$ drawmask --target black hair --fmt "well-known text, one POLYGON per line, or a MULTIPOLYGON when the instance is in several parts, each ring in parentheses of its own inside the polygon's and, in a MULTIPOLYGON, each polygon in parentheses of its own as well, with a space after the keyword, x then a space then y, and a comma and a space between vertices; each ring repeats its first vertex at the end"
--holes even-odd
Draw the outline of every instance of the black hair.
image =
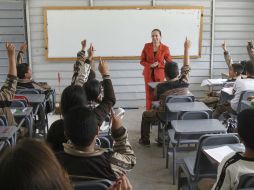
POLYGON ((165 73, 165 77, 166 75, 169 79, 173 79, 179 75, 179 71, 178 64, 175 62, 166 62, 164 71, 165 73))
POLYGON ((96 75, 95 70, 94 72, 91 68, 88 78, 87 82, 88 81, 92 80, 96 78, 96 75))
POLYGON ((85 91, 83 88, 83 87, 76 85, 71 85, 67 87, 66 87, 62 93, 61 100, 61 112, 63 115, 63 116, 72 108, 76 106, 85 106, 87 103, 87 99, 85 91))
POLYGON ((88 81, 87 81, 86 85, 83 87, 85 87, 85 91, 87 96, 87 100, 90 101, 96 101, 97 97, 99 96, 101 92, 101 88, 102 86, 100 82, 101 81, 99 81, 95 79, 92 80, 88 81))
POLYGON ((251 61, 247 62, 246 61, 245 68, 246 74, 253 76, 254 76, 254 66, 251 61))
POLYGON ((29 69, 29 65, 26 63, 20 63, 22 64, 18 64, 17 67, 17 75, 19 79, 24 79, 25 78, 25 74, 28 73, 29 69))
POLYGON ((231 65, 232 68, 234 72, 235 72, 237 76, 240 76, 242 74, 243 70, 244 70, 242 65, 238 63, 235 63, 231 65))
POLYGON ((249 60, 242 60, 244 61, 240 61, 240 63, 243 67, 243 71, 242 74, 245 75, 246 75, 246 71, 245 66, 247 63, 252 62, 249 60))
POLYGON ((253 134, 254 128, 254 124, 253 126, 254 120, 254 110, 253 108, 249 108, 239 113, 237 117, 238 123, 238 133, 240 137, 244 142, 245 146, 253 150, 254 152, 254 132, 253 134))
POLYGON ((152 32, 153 32, 157 31, 160 35, 161 37, 161 31, 158 29, 153 29, 152 32))
POLYGON ((88 108, 87 108, 83 106, 79 106, 72 109, 65 115, 64 120, 64 125, 65 133, 67 136, 75 146, 84 147, 86 147, 90 145, 96 135, 98 126, 97 125, 96 116, 94 112, 88 108))

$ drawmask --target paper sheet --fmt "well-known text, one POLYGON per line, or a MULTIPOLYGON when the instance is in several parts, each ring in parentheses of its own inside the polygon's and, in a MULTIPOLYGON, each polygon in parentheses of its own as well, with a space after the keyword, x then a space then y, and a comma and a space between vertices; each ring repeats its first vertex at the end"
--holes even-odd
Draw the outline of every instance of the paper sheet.
POLYGON ((230 148, 230 147, 226 145, 227 146, 223 146, 215 148, 205 149, 204 151, 215 160, 220 163, 223 159, 224 157, 233 152, 236 152, 230 148))
POLYGON ((224 88, 220 91, 222 91, 230 95, 233 95, 233 87, 227 87, 229 88, 224 88))

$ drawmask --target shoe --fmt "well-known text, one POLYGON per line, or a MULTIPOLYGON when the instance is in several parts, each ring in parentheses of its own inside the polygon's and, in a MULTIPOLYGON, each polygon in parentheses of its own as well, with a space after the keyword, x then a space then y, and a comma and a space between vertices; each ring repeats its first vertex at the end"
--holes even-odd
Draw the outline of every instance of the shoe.
POLYGON ((144 145, 142 146, 150 147, 150 140, 147 140, 139 139, 139 144, 144 145))

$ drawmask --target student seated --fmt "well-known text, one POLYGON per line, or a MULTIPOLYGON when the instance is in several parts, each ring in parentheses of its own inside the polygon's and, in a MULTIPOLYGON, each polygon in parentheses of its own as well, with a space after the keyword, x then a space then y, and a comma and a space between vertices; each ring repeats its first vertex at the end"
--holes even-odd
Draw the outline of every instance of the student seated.
POLYGON ((64 123, 65 133, 69 139, 68 143, 64 143, 64 151, 56 153, 56 155, 62 165, 70 175, 85 176, 90 177, 101 178, 105 178, 114 181, 116 180, 118 176, 133 168, 136 163, 136 158, 133 151, 128 139, 127 129, 124 128, 122 124, 120 119, 113 116, 112 127, 112 137, 114 138, 115 142, 113 147, 113 151, 106 149, 96 148, 96 139, 98 135, 99 131, 99 127, 96 121, 96 116, 95 112, 85 107, 80 106, 72 109, 65 115, 64 119, 64 123))
POLYGON ((165 100, 167 96, 172 95, 187 95, 189 91, 188 86, 189 88, 188 74, 190 70, 189 63, 189 53, 190 45, 191 45, 190 41, 186 39, 185 43, 184 44, 184 63, 182 68, 181 69, 181 75, 179 75, 179 73, 178 64, 174 62, 167 62, 165 65, 165 73, 166 79, 167 81, 162 83, 158 85, 157 86, 155 90, 155 97, 158 97, 160 101, 160 105, 158 109, 159 110, 152 110, 143 112, 141 126, 141 137, 138 142, 142 145, 149 146, 150 144, 150 125, 151 123, 159 120, 164 121, 165 107, 165 100))
POLYGON ((18 87, 23 88, 30 88, 39 90, 43 92, 45 92, 51 89, 51 87, 45 82, 36 82, 32 80, 32 71, 31 69, 27 63, 23 63, 24 58, 24 54, 26 50, 27 46, 26 42, 25 44, 24 42, 21 46, 17 56, 17 72, 19 80, 18 81, 18 87))
POLYGON ((7 119, 8 123, 8 125, 16 125, 15 121, 10 109, 11 101, 13 98, 15 94, 17 83, 17 72, 16 68, 15 51, 15 47, 14 45, 10 43, 6 43, 6 47, 8 55, 8 71, 7 78, 5 82, 1 88, 0 93, 0 115, 5 115, 7 119))
MULTIPOLYGON (((112 83, 110 77, 107 62, 101 60, 98 68, 100 72, 103 79, 102 84, 104 88, 104 96, 100 104, 95 108, 93 110, 96 116, 96 119, 98 126, 101 126, 106 117, 110 112, 111 109, 115 103, 116 99, 112 83)), ((66 114, 71 108, 77 106, 82 106, 80 105, 86 106, 88 103, 86 94, 82 86, 76 85, 71 85, 64 89, 61 98, 61 111, 64 118, 66 114)), ((58 151, 63 150, 62 143, 67 140, 64 134, 64 128, 63 123, 65 122, 61 119, 54 122, 51 126, 49 130, 47 138, 47 142, 50 144, 54 151, 58 151)))
POLYGON ((240 79, 241 77, 241 75, 244 69, 242 64, 240 63, 233 63, 233 61, 228 50, 227 51, 227 46, 225 41, 222 45, 222 47, 224 51, 224 55, 225 61, 227 64, 229 70, 228 74, 229 72, 229 77, 227 81, 228 82, 233 82, 237 79, 240 79))
POLYGON ((237 189, 240 177, 245 174, 254 173, 254 132, 253 134, 254 128, 253 124, 254 122, 254 109, 247 109, 238 114, 238 133, 242 142, 245 147, 245 152, 240 152, 232 153, 225 157, 219 165, 218 170, 217 180, 212 189, 215 190, 233 190, 237 189))
POLYGON ((247 78, 241 79, 237 79, 235 82, 233 89, 233 93, 234 97, 230 102, 230 104, 228 103, 226 103, 222 105, 218 105, 216 109, 214 110, 213 114, 213 118, 219 118, 219 117, 222 113, 227 111, 228 112, 236 113, 240 97, 240 96, 243 91, 250 90, 254 90, 254 64, 253 64, 250 62, 245 65, 245 66, 247 78))
POLYGON ((62 168, 55 156, 53 152, 42 142, 37 141, 35 140, 27 139, 20 142, 14 147, 7 149, 1 157, 0 160, 0 185, 1 189, 8 190, 69 190, 73 190, 69 180, 68 175, 62 168))

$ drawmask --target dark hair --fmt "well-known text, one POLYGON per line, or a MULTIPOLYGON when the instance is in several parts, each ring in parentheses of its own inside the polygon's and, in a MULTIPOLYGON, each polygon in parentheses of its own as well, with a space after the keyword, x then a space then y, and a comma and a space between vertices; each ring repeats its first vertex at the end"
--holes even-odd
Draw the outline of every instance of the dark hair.
POLYGON ((244 61, 240 61, 240 63, 243 67, 243 71, 242 74, 246 75, 246 71, 245 66, 247 63, 252 62, 249 60, 242 60, 244 61))
POLYGON ((64 133, 64 121, 61 119, 58 120, 52 123, 48 131, 46 141, 55 153, 56 152, 63 151, 63 147, 62 143, 66 143, 68 139, 67 138, 64 133))
POLYGON ((254 65, 250 62, 252 61, 250 61, 246 63, 245 66, 245 70, 247 75, 249 75, 254 76, 254 65))
POLYGON ((25 78, 25 74, 28 73, 29 69, 29 65, 26 63, 20 63, 22 64, 18 64, 17 67, 17 75, 19 79, 24 79, 25 78))
POLYGON ((231 65, 231 66, 233 70, 236 74, 238 76, 242 74, 243 70, 243 66, 242 65, 238 63, 235 63, 231 65))
POLYGON ((91 68, 90 70, 90 74, 89 72, 88 80, 86 81, 89 81, 96 78, 96 75, 95 70, 94 72, 91 68))
POLYGON ((161 37, 161 31, 158 29, 153 29, 152 32, 153 32, 157 31, 160 35, 161 37))
POLYGON ((100 94, 101 93, 101 89, 102 85, 101 85, 100 81, 99 81, 95 79, 88 81, 87 82, 85 86, 85 91, 87 96, 87 100, 90 101, 95 101, 100 94))
POLYGON ((71 85, 67 87, 66 87, 62 93, 61 100, 61 112, 63 115, 63 116, 72 108, 76 106, 86 105, 87 103, 87 99, 85 91, 83 88, 83 87, 76 85, 71 85))
POLYGON ((254 152, 254 132, 253 134, 254 127, 253 122, 254 124, 254 109, 252 108, 248 109, 247 109, 239 113, 237 118, 238 122, 238 133, 240 137, 244 142, 245 146, 253 150, 254 152))
POLYGON ((72 109, 65 115, 64 120, 64 125, 65 133, 67 136, 75 146, 87 147, 91 144, 93 140, 96 135, 98 126, 97 125, 96 117, 94 112, 88 108, 84 107, 85 106, 76 107, 72 109))
POLYGON ((1 189, 8 190, 13 190, 15 189, 22 190, 72 190, 73 189, 70 183, 67 173, 63 170, 61 166, 58 162, 54 154, 50 149, 45 143, 30 139, 26 139, 18 143, 14 148, 10 148, 5 151, 0 161, 0 185, 1 189))
POLYGON ((166 62, 164 71, 165 73, 165 77, 166 75, 169 79, 173 79, 179 75, 179 71, 178 64, 175 62, 166 62))

